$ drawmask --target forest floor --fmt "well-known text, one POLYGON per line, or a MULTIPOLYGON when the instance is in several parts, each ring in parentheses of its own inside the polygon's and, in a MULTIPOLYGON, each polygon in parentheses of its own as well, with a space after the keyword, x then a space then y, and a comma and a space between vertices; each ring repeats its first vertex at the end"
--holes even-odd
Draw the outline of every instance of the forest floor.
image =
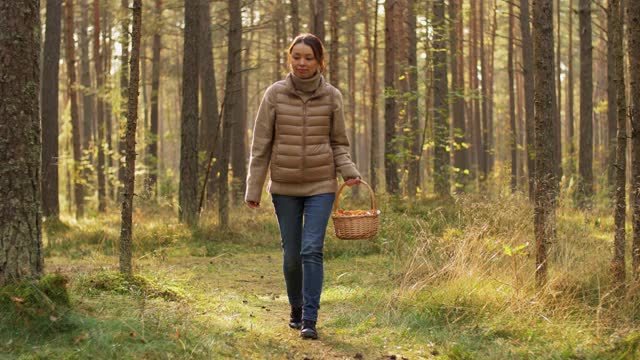
MULTIPOLYGON (((587 265, 588 271, 576 271, 573 277, 559 269, 576 265, 563 258, 578 256, 566 249, 554 257, 556 271, 550 276, 550 287, 541 293, 526 284, 531 281, 531 259, 522 246, 525 235, 531 228, 521 214, 532 211, 525 202, 506 205, 497 202, 481 205, 474 199, 464 207, 490 206, 494 215, 479 215, 471 222, 456 204, 447 205, 432 199, 422 208, 408 208, 400 204, 382 205, 387 224, 377 239, 369 241, 341 241, 334 238, 329 228, 325 249, 325 278, 318 326, 319 340, 304 340, 287 325, 289 308, 282 275, 278 231, 270 204, 254 212, 243 209, 233 210, 231 230, 219 231, 212 220, 203 218, 199 230, 179 225, 171 209, 138 210, 135 215, 135 281, 117 275, 118 215, 96 216, 77 222, 63 218, 63 224, 46 224, 45 271, 67 276, 72 307, 34 327, 27 319, 0 322, 0 358, 43 359, 71 358, 124 359, 443 359, 634 359, 640 357, 640 312, 633 298, 617 302, 607 301, 612 297, 604 285, 594 286, 592 274, 607 260, 587 265), (502 217, 505 222, 499 231, 486 230, 502 217), (486 251, 472 247, 472 239, 482 239, 486 251), (509 235, 513 241, 502 242, 509 235)), ((569 237, 575 226, 605 247, 609 219, 560 211, 559 233, 569 237)))

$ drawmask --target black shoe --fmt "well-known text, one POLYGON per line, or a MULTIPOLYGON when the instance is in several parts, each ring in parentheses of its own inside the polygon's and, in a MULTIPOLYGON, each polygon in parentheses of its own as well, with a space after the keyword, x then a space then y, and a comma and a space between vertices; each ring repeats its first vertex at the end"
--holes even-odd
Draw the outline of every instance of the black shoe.
POLYGON ((293 329, 300 329, 302 326, 302 307, 291 306, 291 310, 289 323, 289 327, 293 329))
POLYGON ((316 329, 316 321, 308 320, 303 320, 303 323, 301 333, 301 337, 307 339, 317 339, 318 335, 316 329))

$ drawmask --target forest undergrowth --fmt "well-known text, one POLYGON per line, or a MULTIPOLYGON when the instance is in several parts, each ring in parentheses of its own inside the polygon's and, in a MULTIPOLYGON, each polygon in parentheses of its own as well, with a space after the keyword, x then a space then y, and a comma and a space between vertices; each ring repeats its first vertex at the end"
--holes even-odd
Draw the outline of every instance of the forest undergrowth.
MULTIPOLYGON (((321 339, 307 342, 287 327, 288 307, 281 271, 278 228, 268 196, 261 209, 234 208, 230 229, 218 229, 215 212, 204 211, 197 229, 178 224, 176 211, 168 201, 157 205, 143 199, 134 212, 134 277, 128 278, 117 273, 119 213, 114 207, 108 215, 95 214, 79 221, 63 216, 59 222, 45 222, 44 249, 47 278, 20 288, 4 288, 0 294, 0 358, 125 358, 170 359, 197 358, 289 359, 634 359, 640 357, 640 286, 632 282, 619 293, 610 287, 610 261, 612 256, 613 220, 608 205, 601 199, 587 212, 575 210, 569 199, 561 199, 558 213, 556 241, 550 245, 549 283, 542 289, 534 288, 533 208, 523 195, 502 194, 489 196, 463 195, 447 199, 425 198, 415 202, 385 196, 377 198, 381 214, 381 231, 374 239, 365 241, 336 240, 330 224, 325 245, 325 283, 318 327, 321 339), (51 289, 52 282, 68 291, 64 296, 51 289)), ((367 200, 347 197, 340 204, 348 208, 368 207, 367 200)))

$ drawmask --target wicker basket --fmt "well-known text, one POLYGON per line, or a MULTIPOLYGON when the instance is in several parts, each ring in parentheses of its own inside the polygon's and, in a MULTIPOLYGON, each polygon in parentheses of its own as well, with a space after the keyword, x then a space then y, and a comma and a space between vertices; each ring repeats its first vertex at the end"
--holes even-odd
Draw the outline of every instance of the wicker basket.
POLYGON ((379 226, 379 212, 376 207, 375 195, 372 189, 368 183, 361 181, 360 184, 364 184, 369 190, 371 197, 371 205, 372 209, 367 214, 357 215, 349 215, 339 214, 338 210, 340 194, 345 187, 346 183, 342 185, 336 195, 336 199, 334 204, 332 217, 334 225, 335 233, 337 238, 345 240, 352 240, 369 239, 377 234, 379 226))

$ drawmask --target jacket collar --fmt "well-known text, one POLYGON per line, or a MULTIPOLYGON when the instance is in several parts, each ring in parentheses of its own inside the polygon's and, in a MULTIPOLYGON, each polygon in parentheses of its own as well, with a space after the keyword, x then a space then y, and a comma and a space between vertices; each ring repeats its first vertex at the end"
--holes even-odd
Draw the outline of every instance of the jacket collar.
POLYGON ((326 92, 326 81, 321 73, 317 72, 312 78, 306 79, 297 78, 292 72, 288 74, 285 80, 286 89, 291 93, 299 97, 305 101, 312 98, 318 97, 326 92))

